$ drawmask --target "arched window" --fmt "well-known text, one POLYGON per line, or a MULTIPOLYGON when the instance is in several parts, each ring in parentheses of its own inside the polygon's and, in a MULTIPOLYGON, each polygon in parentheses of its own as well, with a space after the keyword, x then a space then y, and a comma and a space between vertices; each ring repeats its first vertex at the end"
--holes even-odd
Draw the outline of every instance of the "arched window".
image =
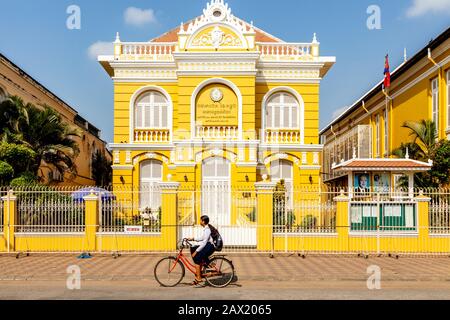
POLYGON ((282 160, 277 161, 273 161, 271 164, 271 177, 272 181, 277 182, 283 180, 285 185, 286 191, 286 203, 289 208, 293 208, 293 166, 290 161, 282 160))
POLYGON ((161 194, 158 183, 162 181, 163 171, 162 162, 155 160, 150 160, 140 163, 140 207, 141 211, 151 209, 153 213, 158 210, 161 205, 161 194))
POLYGON ((159 92, 155 91, 149 91, 142 94, 137 100, 134 111, 135 115, 135 129, 169 129, 168 120, 169 103, 164 95, 159 92))
POLYGON ((0 103, 4 101, 7 97, 6 93, 0 86, 0 103))
POLYGON ((266 107, 266 124, 265 122, 266 129, 299 129, 299 103, 296 98, 292 95, 286 92, 280 92, 272 95, 268 100, 266 107))

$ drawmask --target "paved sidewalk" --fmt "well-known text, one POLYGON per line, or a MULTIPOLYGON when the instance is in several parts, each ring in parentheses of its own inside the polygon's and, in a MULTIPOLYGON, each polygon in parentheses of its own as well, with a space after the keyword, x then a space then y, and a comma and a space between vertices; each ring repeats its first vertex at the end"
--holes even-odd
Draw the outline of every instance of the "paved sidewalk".
MULTIPOLYGON (((277 256, 272 260, 266 255, 231 255, 227 256, 232 260, 235 266, 239 281, 367 281, 367 268, 372 265, 378 265, 381 269, 383 281, 450 281, 450 258, 439 258, 435 257, 423 258, 405 258, 395 259, 386 257, 365 259, 356 257, 321 256, 317 257, 310 256, 304 259, 295 255, 291 256, 277 256)), ((0 258, 0 281, 57 281, 67 279, 67 266, 78 265, 81 269, 82 281, 154 281, 153 268, 157 262, 164 255, 125 255, 115 259, 110 256, 95 255, 92 259, 80 260, 74 255, 39 255, 35 254, 17 259, 13 255, 8 256, 3 254, 0 258)))

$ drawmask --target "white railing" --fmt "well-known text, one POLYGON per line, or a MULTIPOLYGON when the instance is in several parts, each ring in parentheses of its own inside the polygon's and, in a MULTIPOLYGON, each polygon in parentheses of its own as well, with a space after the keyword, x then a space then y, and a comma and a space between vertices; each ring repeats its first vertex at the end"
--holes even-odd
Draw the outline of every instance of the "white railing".
POLYGON ((310 43, 257 43, 257 48, 261 55, 261 59, 266 60, 295 60, 303 58, 306 56, 311 56, 312 50, 311 52, 312 44, 310 43))
POLYGON ((159 60, 168 61, 173 61, 173 54, 175 50, 176 43, 155 43, 148 42, 144 43, 121 43, 121 54, 118 58, 121 60, 146 60, 161 61, 159 60))
POLYGON ((140 233, 161 233, 161 189, 156 185, 152 186, 145 186, 141 188, 116 188, 113 193, 114 197, 104 198, 99 204, 99 233, 103 233, 126 234, 129 227, 135 228, 140 233))
POLYGON ((134 141, 138 143, 151 143, 170 142, 171 139, 170 130, 166 129, 154 129, 150 130, 142 129, 137 129, 136 128, 135 133, 134 141))
POLYGON ((203 139, 221 139, 225 140, 232 139, 238 139, 239 135, 239 131, 238 127, 226 126, 209 127, 201 126, 197 126, 196 129, 196 138, 203 139))
POLYGON ((85 205, 82 199, 78 199, 74 198, 78 188, 58 188, 54 189, 45 187, 35 188, 15 188, 14 193, 17 198, 17 210, 16 233, 81 233, 85 231, 85 205))
POLYGON ((430 232, 437 234, 450 234, 450 188, 443 188, 435 189, 429 188, 431 189, 425 189, 424 193, 432 199, 429 206, 429 218, 430 232))
POLYGON ((295 143, 300 144, 301 142, 301 134, 299 130, 271 130, 267 129, 265 133, 265 142, 267 143, 280 144, 288 144, 295 143))

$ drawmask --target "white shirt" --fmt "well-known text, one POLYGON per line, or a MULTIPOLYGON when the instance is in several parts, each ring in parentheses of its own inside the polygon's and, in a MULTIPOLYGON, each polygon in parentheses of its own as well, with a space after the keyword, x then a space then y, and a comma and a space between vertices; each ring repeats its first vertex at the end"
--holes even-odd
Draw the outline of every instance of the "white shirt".
POLYGON ((213 241, 211 235, 211 230, 207 224, 204 228, 202 237, 200 238, 195 239, 195 241, 199 242, 199 248, 195 251, 198 252, 199 252, 205 248, 208 242, 212 243, 213 245, 213 241))

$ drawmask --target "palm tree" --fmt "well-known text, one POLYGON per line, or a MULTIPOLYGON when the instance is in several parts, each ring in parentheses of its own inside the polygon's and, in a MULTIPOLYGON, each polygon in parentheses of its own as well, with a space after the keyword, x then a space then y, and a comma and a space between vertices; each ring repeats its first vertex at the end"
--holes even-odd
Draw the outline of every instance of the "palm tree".
MULTIPOLYGON (((408 153, 410 158, 421 161, 426 162, 430 160, 434 160, 437 151, 439 147, 437 128, 436 124, 430 120, 422 120, 418 122, 406 121, 402 127, 410 130, 410 136, 413 137, 413 141, 408 143, 402 143, 400 147, 392 152, 394 155, 400 158, 405 158, 408 153)), ((429 187, 436 184, 431 174, 427 172, 428 173, 423 173, 415 174, 414 182, 417 187, 429 187)), ((401 184, 405 187, 407 184, 407 180, 406 177, 401 184)))
POLYGON ((2 138, 2 141, 7 142, 15 143, 20 141, 22 137, 21 136, 19 128, 19 123, 22 121, 28 122, 28 109, 32 106, 29 103, 25 104, 23 100, 17 96, 8 96, 6 100, 2 101, 0 104, 0 134, 2 138))
POLYGON ((37 153, 36 160, 31 171, 38 177, 39 173, 41 167, 46 165, 57 170, 62 174, 66 172, 76 173, 76 168, 74 160, 79 153, 78 145, 73 138, 81 136, 80 130, 70 127, 62 121, 61 117, 57 112, 46 105, 42 105, 43 109, 40 109, 32 105, 28 105, 27 108, 28 117, 20 120, 18 126, 23 138, 24 143, 37 153))
POLYGON ((436 124, 430 120, 423 120, 416 122, 408 121, 404 123, 403 128, 410 129, 411 133, 410 134, 413 138, 413 143, 412 141, 413 149, 417 152, 417 156, 421 158, 416 160, 428 161, 428 160, 433 158, 438 144, 438 137, 436 124))

